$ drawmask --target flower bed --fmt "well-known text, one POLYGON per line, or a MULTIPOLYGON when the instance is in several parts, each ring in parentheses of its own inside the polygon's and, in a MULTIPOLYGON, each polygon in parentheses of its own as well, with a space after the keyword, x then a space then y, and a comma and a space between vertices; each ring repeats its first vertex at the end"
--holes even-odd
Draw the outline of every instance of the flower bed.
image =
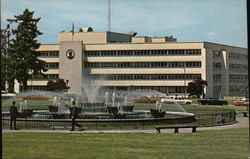
POLYGON ((49 98, 45 96, 26 96, 22 97, 24 100, 48 100, 49 98))

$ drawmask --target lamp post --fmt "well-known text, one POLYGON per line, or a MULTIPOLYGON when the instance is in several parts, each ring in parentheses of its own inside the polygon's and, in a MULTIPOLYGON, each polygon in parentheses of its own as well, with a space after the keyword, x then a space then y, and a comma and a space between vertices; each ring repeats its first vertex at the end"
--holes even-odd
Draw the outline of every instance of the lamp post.
POLYGON ((66 84, 67 94, 68 96, 68 88, 69 90, 68 84, 69 80, 67 78, 66 80, 66 84))
POLYGON ((184 95, 186 99, 186 63, 184 61, 184 95))
POLYGON ((245 91, 246 105, 246 110, 249 111, 249 103, 247 104, 248 90, 248 85, 246 83, 245 87, 245 91))
POLYGON ((33 91, 33 74, 34 70, 30 70, 31 78, 31 91, 33 91))
POLYGON ((10 39, 10 24, 7 24, 7 26, 3 34, 2 35, 5 42, 5 55, 6 59, 5 70, 5 92, 9 91, 8 90, 8 86, 7 75, 7 65, 8 51, 10 39))
MULTIPOLYGON (((241 92, 244 92, 245 90, 245 95, 246 101, 247 103, 248 91, 248 85, 247 84, 245 85, 244 86, 241 90, 241 92)), ((249 104, 246 103, 245 106, 246 104, 246 111, 250 110, 249 109, 249 104)))

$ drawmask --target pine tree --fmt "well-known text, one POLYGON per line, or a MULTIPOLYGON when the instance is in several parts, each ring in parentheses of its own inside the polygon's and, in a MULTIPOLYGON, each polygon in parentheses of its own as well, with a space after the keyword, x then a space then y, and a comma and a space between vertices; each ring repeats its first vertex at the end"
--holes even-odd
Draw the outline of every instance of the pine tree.
POLYGON ((35 50, 39 48, 40 44, 36 39, 38 36, 42 34, 38 29, 37 26, 38 21, 39 22, 40 18, 33 18, 34 11, 30 11, 26 8, 22 14, 14 16, 14 19, 9 19, 7 20, 11 23, 17 23, 17 28, 13 29, 12 32, 14 36, 14 38, 10 44, 9 55, 8 67, 8 71, 9 75, 12 75, 18 82, 23 84, 23 91, 27 90, 27 81, 34 75, 43 74, 42 71, 45 71, 45 62, 38 59, 39 53, 35 51, 35 50))
POLYGON ((7 68, 6 70, 6 67, 7 59, 6 55, 7 49, 6 47, 7 43, 6 38, 7 40, 6 36, 6 32, 5 30, 1 30, 1 90, 5 90, 6 73, 7 68))

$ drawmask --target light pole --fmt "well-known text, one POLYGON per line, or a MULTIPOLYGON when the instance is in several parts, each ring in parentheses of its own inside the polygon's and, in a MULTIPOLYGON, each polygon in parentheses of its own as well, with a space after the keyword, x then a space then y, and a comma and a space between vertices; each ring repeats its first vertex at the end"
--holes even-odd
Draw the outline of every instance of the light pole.
POLYGON ((68 97, 68 88, 69 90, 68 84, 69 80, 67 79, 66 78, 66 83, 67 95, 68 97))
POLYGON ((250 110, 249 109, 249 103, 247 104, 248 90, 248 85, 247 84, 245 85, 244 86, 241 90, 241 92, 244 92, 245 90, 245 100, 246 104, 245 102, 246 107, 246 111, 250 110))
POLYGON ((8 53, 9 45, 10 31, 10 24, 7 24, 7 26, 5 32, 3 34, 3 38, 5 41, 5 59, 6 57, 5 61, 6 59, 5 70, 5 92, 9 91, 8 90, 8 86, 7 73, 7 63, 8 53))
POLYGON ((186 63, 184 61, 184 95, 186 99, 186 63))
POLYGON ((245 87, 245 91, 246 95, 245 93, 246 103, 246 109, 248 113, 249 110, 249 100, 247 104, 248 91, 248 85, 246 83, 245 87))
POLYGON ((30 70, 31 78, 31 91, 33 91, 33 74, 34 70, 30 70))

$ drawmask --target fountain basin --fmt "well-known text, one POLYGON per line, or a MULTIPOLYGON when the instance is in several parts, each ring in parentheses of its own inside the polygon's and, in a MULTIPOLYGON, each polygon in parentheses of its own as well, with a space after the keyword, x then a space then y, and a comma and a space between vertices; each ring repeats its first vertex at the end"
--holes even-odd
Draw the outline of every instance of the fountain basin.
POLYGON ((150 109, 151 115, 155 118, 164 118, 164 117, 166 113, 165 111, 161 111, 154 109, 150 109))
POLYGON ((33 109, 24 109, 23 111, 18 113, 17 117, 22 118, 24 118, 31 117, 33 113, 33 109))
POLYGON ((123 105, 122 108, 123 111, 126 112, 133 112, 133 110, 134 106, 126 105, 127 106, 123 105))

